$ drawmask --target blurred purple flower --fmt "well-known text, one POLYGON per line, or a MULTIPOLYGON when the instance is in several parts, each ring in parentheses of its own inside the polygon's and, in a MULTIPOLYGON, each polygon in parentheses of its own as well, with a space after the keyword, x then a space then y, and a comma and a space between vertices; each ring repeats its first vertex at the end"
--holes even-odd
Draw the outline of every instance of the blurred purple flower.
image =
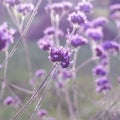
POLYGON ((77 34, 73 36, 72 35, 71 41, 71 45, 74 47, 79 47, 84 45, 88 43, 87 39, 82 36, 81 36, 77 34))
POLYGON ((43 109, 40 109, 38 112, 38 116, 41 118, 47 115, 48 114, 47 110, 43 109))
POLYGON ((102 46, 105 51, 112 54, 116 54, 116 53, 120 52, 120 44, 114 41, 107 41, 103 42, 102 46))
POLYGON ((48 50, 54 45, 53 40, 50 40, 52 39, 48 36, 46 36, 42 38, 37 42, 38 47, 42 50, 47 51, 48 50))
POLYGON ((14 6, 20 4, 21 0, 5 0, 5 3, 9 5, 10 6, 14 6))
POLYGON ((31 3, 22 3, 18 5, 17 6, 17 11, 23 15, 25 16, 26 15, 32 11, 33 11, 34 7, 35 6, 31 3))
POLYGON ((41 69, 40 69, 36 71, 35 74, 36 77, 40 77, 44 75, 45 74, 45 70, 41 69))
POLYGON ((86 13, 90 13, 92 8, 93 8, 93 4, 92 6, 91 2, 87 1, 82 1, 84 2, 79 2, 76 8, 76 10, 82 11, 82 12, 86 13))
POLYGON ((8 26, 6 22, 5 22, 1 25, 0 26, 0 51, 4 49, 10 45, 12 42, 13 44, 14 38, 13 40, 13 36, 15 32, 15 30, 13 29, 8 29, 8 26))
POLYGON ((93 20, 91 21, 93 22, 91 22, 93 26, 93 27, 97 28, 95 27, 102 27, 106 24, 108 23, 108 19, 102 16, 97 18, 93 20))
POLYGON ((96 76, 106 76, 108 71, 106 70, 105 66, 99 65, 98 65, 94 68, 93 69, 93 74, 96 76))
POLYGON ((111 86, 108 79, 109 78, 103 77, 101 78, 96 79, 96 85, 97 89, 96 87, 97 92, 102 93, 100 92, 104 92, 111 89, 111 86))
POLYGON ((103 38, 103 33, 100 29, 90 28, 86 30, 86 36, 92 39, 92 40, 99 41, 103 38))
POLYGON ((86 23, 87 21, 86 15, 82 12, 78 11, 79 12, 71 12, 73 13, 69 14, 68 19, 68 21, 74 25, 81 25, 86 23))

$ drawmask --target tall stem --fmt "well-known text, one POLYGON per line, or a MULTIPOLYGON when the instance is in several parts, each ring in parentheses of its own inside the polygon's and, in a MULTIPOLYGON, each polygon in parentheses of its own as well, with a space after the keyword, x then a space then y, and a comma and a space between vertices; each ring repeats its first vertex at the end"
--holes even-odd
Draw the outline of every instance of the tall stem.
MULTIPOLYGON (((4 74, 2 84, 1 96, 1 100, 2 98, 5 90, 6 84, 6 78, 7 80, 6 76, 7 78, 7 73, 8 61, 5 63, 4 72, 4 74)), ((8 48, 6 48, 5 53, 5 58, 9 57, 8 56, 8 48)))
POLYGON ((30 105, 37 96, 40 91, 48 79, 48 78, 53 70, 56 66, 58 64, 53 65, 53 66, 48 73, 38 88, 28 101, 26 103, 15 115, 11 120, 16 120, 20 114, 24 111, 27 106, 30 105))

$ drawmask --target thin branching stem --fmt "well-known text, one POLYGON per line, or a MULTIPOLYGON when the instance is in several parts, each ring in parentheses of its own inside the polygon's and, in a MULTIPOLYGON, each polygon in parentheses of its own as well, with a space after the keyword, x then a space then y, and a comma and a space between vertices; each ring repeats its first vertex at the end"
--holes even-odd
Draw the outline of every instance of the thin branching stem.
POLYGON ((29 19, 26 26, 21 35, 18 39, 16 43, 10 52, 8 56, 3 62, 0 69, 1 71, 4 67, 5 63, 11 59, 18 47, 20 42, 21 42, 21 38, 22 40, 25 36, 27 32, 28 31, 31 24, 35 16, 36 15, 40 5, 41 5, 42 0, 38 0, 38 1, 29 19))
POLYGON ((36 114, 36 113, 41 106, 42 101, 45 99, 46 95, 52 84, 52 79, 55 74, 57 70, 58 69, 54 69, 53 74, 52 76, 51 74, 51 77, 47 83, 47 84, 42 96, 40 97, 34 110, 30 118, 30 120, 34 120, 34 118, 36 114))
POLYGON ((25 110, 25 108, 33 102, 35 98, 38 94, 48 79, 48 77, 49 77, 51 73, 54 69, 56 66, 56 64, 54 65, 53 66, 50 70, 46 76, 43 80, 39 87, 38 88, 28 101, 26 103, 14 116, 11 120, 17 120, 18 116, 25 110))

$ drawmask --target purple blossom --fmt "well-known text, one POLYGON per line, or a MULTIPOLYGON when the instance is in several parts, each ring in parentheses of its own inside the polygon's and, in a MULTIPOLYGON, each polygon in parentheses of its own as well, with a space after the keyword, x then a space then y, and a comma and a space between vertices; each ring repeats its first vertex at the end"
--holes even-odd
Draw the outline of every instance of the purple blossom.
POLYGON ((72 4, 70 2, 66 1, 62 1, 63 6, 64 10, 64 11, 68 11, 72 8, 72 4))
POLYGON ((11 96, 7 96, 4 100, 3 104, 4 103, 6 105, 17 107, 18 107, 19 103, 20 105, 20 100, 16 95, 15 97, 11 96))
POLYGON ((10 6, 14 6, 20 4, 21 0, 5 0, 5 3, 9 5, 10 6))
POLYGON ((103 43, 102 46, 105 51, 112 54, 118 53, 120 50, 120 44, 114 41, 107 41, 103 43))
POLYGON ((41 118, 47 115, 48 114, 47 110, 43 109, 40 109, 38 112, 38 116, 41 118))
POLYGON ((6 105, 13 105, 14 103, 15 102, 13 97, 11 96, 9 96, 5 98, 4 103, 6 105))
POLYGON ((103 38, 103 33, 100 29, 90 28, 86 30, 86 33, 87 37, 91 38, 92 40, 99 41, 103 38))
POLYGON ((68 19, 68 21, 74 25, 82 25, 86 23, 87 21, 86 15, 82 12, 78 11, 79 12, 71 12, 73 13, 69 14, 68 19))
POLYGON ((51 41, 51 38, 47 36, 46 36, 42 38, 37 42, 38 47, 43 50, 46 51, 50 49, 53 45, 54 44, 52 39, 51 41))
POLYGON ((107 22, 108 24, 108 19, 104 17, 100 16, 102 17, 99 17, 93 20, 92 23, 93 27, 96 27, 94 28, 99 27, 103 27, 107 22))
POLYGON ((88 43, 87 39, 82 36, 81 36, 77 34, 73 36, 72 35, 71 41, 71 45, 74 47, 79 47, 84 45, 88 43))
POLYGON ((66 12, 70 10, 72 6, 72 4, 71 3, 66 1, 63 1, 59 3, 54 3, 50 5, 47 5, 45 9, 48 13, 53 12, 55 13, 53 14, 61 15, 66 12))
POLYGON ((17 6, 17 11, 23 15, 25 16, 26 15, 32 11, 33 11, 34 7, 35 6, 31 3, 22 3, 18 5, 17 6))
POLYGON ((79 2, 76 8, 76 10, 82 11, 82 12, 86 13, 90 13, 92 8, 93 8, 93 5, 88 1, 84 1, 86 2, 79 2))
POLYGON ((49 27, 48 27, 44 30, 44 34, 47 35, 58 35, 58 37, 60 37, 64 36, 64 35, 63 31, 59 29, 60 30, 55 30, 55 28, 51 26, 49 27))
POLYGON ((60 62, 62 67, 65 68, 66 68, 70 65, 71 61, 70 63, 71 53, 69 50, 70 49, 64 48, 58 48, 54 47, 50 49, 50 53, 49 57, 52 62, 60 62))
POLYGON ((120 12, 120 4, 115 4, 111 6, 110 7, 110 14, 113 19, 118 19, 119 21, 120 17, 120 14, 119 16, 120 12))
POLYGON ((6 22, 5 22, 1 25, 0 26, 0 51, 4 49, 10 45, 12 42, 13 44, 14 38, 13 40, 13 36, 15 32, 15 30, 13 29, 8 29, 8 26, 6 22))
POLYGON ((99 77, 96 81, 96 85, 97 89, 96 87, 97 92, 100 92, 98 93, 103 92, 104 92, 111 89, 111 86, 109 82, 108 78, 104 77, 100 78, 99 77))
POLYGON ((106 76, 108 71, 106 70, 105 66, 99 65, 98 65, 94 68, 93 69, 93 74, 96 76, 106 76))
POLYGON ((36 71, 35 74, 36 77, 40 77, 44 75, 45 74, 45 70, 41 69, 40 69, 36 71))

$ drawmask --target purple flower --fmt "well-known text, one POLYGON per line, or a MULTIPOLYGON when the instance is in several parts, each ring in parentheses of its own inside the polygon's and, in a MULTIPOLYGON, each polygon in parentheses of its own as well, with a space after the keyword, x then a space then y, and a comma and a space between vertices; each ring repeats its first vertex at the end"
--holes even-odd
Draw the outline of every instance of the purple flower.
POLYGON ((120 4, 115 4, 111 6, 110 7, 110 14, 113 19, 118 19, 119 21, 120 17, 120 4))
POLYGON ((92 11, 90 10, 94 7, 93 6, 90 2, 84 1, 86 2, 79 2, 76 8, 76 10, 83 11, 81 12, 88 13, 92 11))
POLYGON ((105 66, 99 65, 94 68, 93 69, 93 74, 96 76, 103 76, 107 75, 107 71, 108 72, 105 68, 105 66))
POLYGON ((72 6, 72 4, 71 3, 66 1, 63 1, 59 3, 54 3, 50 5, 47 5, 45 9, 48 13, 49 13, 53 12, 54 14, 61 15, 66 12, 70 10, 72 6))
POLYGON ((36 77, 40 77, 44 75, 45 74, 45 70, 41 69, 40 69, 36 71, 35 74, 36 77))
POLYGON ((86 23, 87 21, 86 15, 82 12, 78 11, 79 12, 71 12, 73 13, 69 14, 68 19, 68 21, 74 25, 81 25, 86 23))
POLYGON ((60 30, 55 30, 55 28, 51 26, 49 27, 48 27, 44 30, 44 34, 47 35, 58 35, 58 37, 60 37, 64 36, 64 35, 63 31, 59 29, 60 30))
POLYGON ((104 77, 100 78, 99 77, 96 81, 96 85, 97 89, 96 87, 97 92, 100 92, 98 93, 103 92, 104 92, 111 89, 111 86, 109 82, 108 78, 104 77))
POLYGON ((54 44, 52 40, 51 41, 50 37, 46 36, 42 38, 37 42, 38 47, 43 50, 46 51, 50 49, 53 45, 54 44))
POLYGON ((103 34, 101 30, 100 29, 90 28, 86 30, 86 33, 87 37, 91 38, 92 40, 99 41, 103 38, 103 34))
POLYGON ((9 96, 5 98, 4 103, 6 105, 13 105, 14 103, 15 102, 13 97, 11 96, 9 96))
POLYGON ((88 43, 87 39, 82 36, 81 36, 77 34, 73 36, 72 35, 71 41, 71 45, 74 47, 79 47, 84 45, 88 43))
POLYGON ((107 22, 108 24, 108 19, 104 17, 100 16, 102 17, 99 17, 93 20, 92 23, 93 27, 96 27, 94 28, 99 27, 103 27, 107 22))
POLYGON ((69 50, 70 49, 64 48, 58 48, 54 47, 50 49, 50 53, 49 57, 52 62, 60 62, 62 67, 65 68, 66 68, 70 65, 71 61, 70 63, 71 53, 69 50))
POLYGON ((103 43, 102 46, 105 51, 109 53, 114 54, 118 53, 120 50, 120 44, 114 41, 107 41, 103 43))
POLYGON ((106 53, 101 45, 100 45, 95 48, 96 56, 98 57, 102 57, 106 55, 106 53))
POLYGON ((6 105, 17 107, 18 107, 21 101, 20 100, 17 96, 13 97, 14 96, 7 96, 4 101, 3 103, 6 105))
POLYGON ((18 5, 17 6, 17 11, 23 15, 25 16, 26 15, 32 11, 33 11, 34 7, 35 6, 31 3, 23 3, 18 5))
POLYGON ((14 39, 13 41, 13 36, 15 32, 15 30, 13 29, 8 29, 8 26, 6 22, 5 22, 1 25, 0 26, 0 51, 1 51, 7 47, 12 43, 13 43, 14 39))
POLYGON ((20 4, 21 0, 5 0, 5 3, 9 5, 10 6, 14 6, 20 4))
POLYGON ((62 79, 64 80, 69 79, 73 77, 73 73, 72 70, 66 70, 62 71, 62 79))
POLYGON ((40 109, 38 112, 38 116, 41 118, 47 115, 48 114, 47 110, 43 109, 40 109))
POLYGON ((64 10, 64 11, 68 11, 72 8, 72 4, 70 2, 66 1, 62 1, 63 6, 64 10))

